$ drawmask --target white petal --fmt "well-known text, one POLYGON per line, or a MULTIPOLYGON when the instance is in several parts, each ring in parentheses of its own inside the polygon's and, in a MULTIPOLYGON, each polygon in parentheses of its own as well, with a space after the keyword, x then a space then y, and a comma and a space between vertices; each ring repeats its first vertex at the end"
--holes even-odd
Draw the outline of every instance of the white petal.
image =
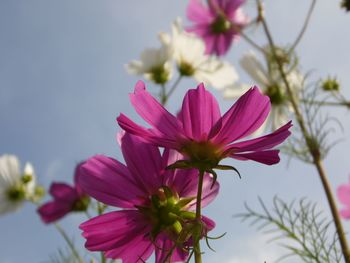
POLYGON ((252 77, 254 81, 256 81, 258 85, 263 86, 260 88, 263 88, 269 85, 269 76, 267 72, 264 68, 262 64, 259 62, 257 58, 253 52, 249 52, 242 57, 240 61, 240 64, 245 71, 252 77))
POLYGON ((13 155, 4 155, 0 156, 0 188, 8 188, 13 185, 20 180, 20 165, 19 161, 17 157, 13 155))
POLYGON ((212 58, 206 61, 208 62, 202 64, 200 68, 196 69, 194 76, 195 79, 200 82, 204 82, 210 85, 215 88, 220 89, 224 89, 225 87, 232 86, 238 79, 238 74, 234 68, 231 64, 226 62, 222 62, 216 59, 212 58))
POLYGON ((25 192, 26 190, 26 196, 27 198, 32 196, 34 194, 36 183, 36 175, 33 167, 31 163, 27 162, 25 165, 24 172, 25 175, 30 175, 32 176, 32 180, 25 185, 26 187, 25 192))
POLYGON ((125 65, 125 68, 128 73, 131 74, 135 75, 139 75, 143 74, 145 70, 141 61, 131 61, 130 63, 125 65))
POLYGON ((147 48, 142 52, 140 57, 141 59, 141 61, 144 66, 144 68, 149 70, 154 67, 163 65, 166 61, 167 59, 164 54, 164 50, 161 48, 155 49, 157 48, 147 48))
MULTIPOLYGON (((191 65, 195 67, 203 62, 202 61, 207 59, 205 52, 205 44, 202 39, 193 34, 187 32, 183 30, 181 21, 178 18, 172 25, 172 33, 171 44, 174 58, 177 64, 186 63, 191 65)), ((165 45, 169 45, 170 37, 164 33, 159 36, 161 40, 165 45)))
POLYGON ((23 204, 23 202, 21 201, 13 202, 9 200, 0 200, 0 215, 2 215, 8 213, 13 212, 19 209, 23 204))
POLYGON ((287 76, 288 81, 293 88, 297 90, 299 90, 303 89, 304 83, 304 77, 299 71, 295 70, 292 70, 287 76))
POLYGON ((288 107, 282 105, 280 106, 272 106, 271 115, 274 117, 272 118, 271 119, 271 126, 272 130, 275 130, 279 128, 288 122, 289 112, 288 107))
POLYGON ((27 162, 24 167, 24 174, 26 175, 30 175, 35 177, 35 172, 33 167, 31 163, 29 162, 27 162))
POLYGON ((158 37, 160 41, 163 44, 161 45, 169 46, 173 43, 171 43, 172 39, 171 37, 168 33, 162 32, 158 34, 158 37))
POLYGON ((131 74, 139 75, 151 73, 152 70, 156 67, 161 67, 171 59, 172 55, 172 51, 171 47, 163 45, 159 48, 148 48, 143 51, 140 56, 140 61, 132 61, 128 64, 124 65, 128 73, 131 74))
POLYGON ((223 92, 224 99, 225 98, 230 99, 234 98, 238 98, 241 96, 250 89, 251 86, 247 84, 238 83, 233 85, 232 85, 225 88, 223 92))

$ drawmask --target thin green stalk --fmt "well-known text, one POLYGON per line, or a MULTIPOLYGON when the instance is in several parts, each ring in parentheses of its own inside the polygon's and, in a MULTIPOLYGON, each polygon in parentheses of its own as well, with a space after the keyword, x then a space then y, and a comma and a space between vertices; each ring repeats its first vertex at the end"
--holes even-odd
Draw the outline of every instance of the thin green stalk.
MULTIPOLYGON (((103 208, 103 204, 102 204, 99 202, 97 202, 97 209, 98 215, 102 215, 104 209, 103 208)), ((102 263, 106 263, 106 259, 103 252, 100 252, 101 262, 102 263)))
MULTIPOLYGON (((196 220, 198 224, 201 224, 201 208, 202 190, 203 182, 204 172, 203 170, 199 170, 198 190, 197 191, 196 211, 196 220)), ((200 236, 198 236, 196 241, 194 245, 194 249, 195 263, 202 263, 201 253, 200 244, 200 236)))
MULTIPOLYGON (((279 60, 275 50, 274 42, 268 26, 263 16, 261 14, 261 21, 270 46, 271 48, 272 54, 276 62, 283 81, 285 85, 297 120, 309 151, 312 156, 314 164, 317 170, 323 186, 331 211, 341 247, 345 262, 350 263, 350 253, 347 241, 343 227, 339 216, 338 211, 334 197, 332 193, 330 185, 324 169, 322 161, 318 153, 319 149, 315 150, 315 146, 311 144, 309 139, 310 135, 307 129, 302 115, 298 106, 297 101, 287 79, 286 73, 285 73, 282 62, 279 60)), ((261 0, 256 0, 258 8, 258 10, 261 10, 261 0)))
POLYGON ((166 93, 165 89, 164 92, 164 100, 161 101, 162 105, 165 105, 170 96, 171 96, 176 89, 181 80, 183 76, 181 75, 178 76, 178 77, 171 88, 170 89, 168 93, 166 93))
POLYGON ((58 231, 64 239, 68 245, 76 259, 77 259, 79 263, 83 263, 83 261, 79 255, 79 254, 75 248, 74 244, 71 241, 68 236, 65 232, 63 228, 61 228, 61 227, 58 223, 54 223, 54 225, 58 231))
POLYGON ((167 100, 166 89, 164 84, 162 84, 161 87, 160 96, 159 94, 160 100, 162 105, 165 105, 167 100))
POLYGON ((297 45, 298 45, 307 29, 310 19, 316 4, 316 0, 312 0, 312 2, 306 17, 305 21, 301 30, 296 39, 289 50, 289 52, 287 53, 291 54, 295 49, 297 45))
POLYGON ((320 101, 306 100, 302 100, 300 101, 306 104, 312 104, 324 106, 339 106, 344 107, 344 106, 349 108, 350 106, 350 101, 335 102, 327 101, 320 101))

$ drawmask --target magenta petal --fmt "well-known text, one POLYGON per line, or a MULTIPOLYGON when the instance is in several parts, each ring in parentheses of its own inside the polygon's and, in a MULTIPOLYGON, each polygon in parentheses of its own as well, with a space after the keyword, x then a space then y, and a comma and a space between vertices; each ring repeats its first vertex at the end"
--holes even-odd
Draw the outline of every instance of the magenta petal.
POLYGON ((164 169, 161 155, 159 151, 158 147, 143 142, 137 137, 126 133, 121 140, 122 144, 121 145, 122 150, 125 161, 129 170, 132 174, 139 187, 143 189, 145 193, 152 194, 156 192, 162 185, 163 181, 163 176, 161 172, 164 169))
POLYGON ((346 219, 350 219, 350 208, 348 208, 340 210, 339 214, 340 214, 342 218, 346 219))
POLYGON ((121 259, 125 262, 138 262, 139 257, 145 260, 153 253, 153 247, 149 237, 144 233, 149 233, 150 227, 148 223, 140 213, 136 210, 126 210, 122 211, 111 212, 91 219, 80 225, 80 227, 83 231, 83 235, 86 239, 85 247, 92 251, 105 251, 106 258, 121 259))
POLYGON ((221 128, 218 134, 213 138, 216 144, 227 144, 244 137, 249 135, 255 131, 263 124, 267 117, 270 110, 270 101, 268 97, 262 94, 257 87, 253 87, 237 100, 237 101, 223 116, 221 120, 217 125, 221 125, 221 128))
MULTIPOLYGON (((217 180, 213 186, 213 176, 207 173, 206 172, 203 179, 202 194, 201 207, 204 207, 211 203, 215 198, 218 195, 220 187, 219 182, 218 184, 217 180)), ((197 178, 191 180, 196 183, 195 184, 188 182, 188 186, 182 191, 182 195, 187 197, 196 196, 197 192, 198 184, 198 175, 196 175, 197 178)), ((196 208, 196 200, 195 200, 190 203, 189 209, 191 210, 195 210, 196 208)))
POLYGON ((77 199, 78 199, 78 194, 75 188, 65 183, 52 183, 50 187, 49 193, 56 199, 59 200, 64 201, 71 202, 77 199))
POLYGON ((123 245, 119 247, 105 252, 104 254, 106 258, 118 259, 122 259, 122 263, 144 263, 152 254, 154 250, 154 246, 150 240, 146 237, 143 235, 139 235, 130 242, 123 245))
POLYGON ((338 198, 342 204, 349 206, 350 206, 350 185, 348 184, 342 184, 344 185, 340 185, 337 189, 337 194, 338 198))
MULTIPOLYGON (((184 170, 178 169, 171 174, 166 177, 167 181, 166 184, 176 191, 180 197, 196 197, 197 193, 198 185, 198 180, 199 178, 197 169, 184 170)), ((205 173, 203 181, 202 196, 201 206, 204 207, 213 201, 217 195, 219 191, 219 184, 217 181, 211 188, 213 180, 212 176, 207 173, 205 173)), ((194 200, 190 203, 189 210, 195 210, 196 205, 196 201, 194 200)))
POLYGON ((225 12, 229 18, 230 17, 234 15, 234 14, 237 10, 245 1, 246 0, 236 0, 232 1, 227 1, 227 5, 225 7, 225 12))
POLYGON ((54 222, 62 218, 63 217, 72 210, 73 203, 68 203, 56 201, 52 201, 47 203, 46 203, 38 208, 37 212, 38 212, 43 222, 47 224, 50 223, 54 222))
POLYGON ((78 195, 79 196, 85 195, 84 194, 84 193, 80 186, 79 177, 80 179, 81 173, 81 166, 82 166, 84 162, 82 162, 78 164, 75 169, 74 177, 74 181, 75 189, 78 195))
POLYGON ((233 38, 231 33, 229 32, 225 34, 224 33, 217 36, 216 49, 216 55, 221 56, 226 54, 229 49, 231 45, 232 41, 233 38))
POLYGON ((130 94, 130 99, 134 107, 137 112, 143 119, 162 133, 166 135, 171 138, 175 139, 182 131, 181 124, 176 117, 171 114, 154 98, 146 91, 144 86, 137 85, 133 94, 130 94))
POLYGON ((208 28, 208 25, 199 24, 191 27, 186 28, 187 32, 193 33, 200 37, 202 37, 205 42, 206 42, 205 39, 207 36, 211 36, 211 30, 209 26, 208 28))
POLYGON ((142 141, 153 144, 154 145, 162 147, 167 147, 171 148, 176 149, 179 147, 176 139, 170 138, 153 129, 147 129, 135 123, 123 114, 119 114, 121 115, 117 118, 117 121, 121 128, 130 133, 134 135, 139 136, 142 141))
POLYGON ((267 151, 262 151, 247 153, 240 153, 236 154, 234 153, 230 154, 230 157, 240 160, 251 160, 262 163, 268 165, 272 165, 277 163, 280 161, 279 154, 279 150, 265 150, 267 151))
POLYGON ((209 218, 205 216, 201 216, 203 217, 201 219, 204 224, 206 229, 207 229, 207 233, 208 232, 215 228, 216 225, 214 221, 209 218))
POLYGON ((211 203, 215 198, 218 195, 220 187, 219 183, 217 182, 213 185, 212 186, 213 180, 214 180, 212 175, 207 173, 206 173, 203 179, 202 196, 201 206, 204 207, 211 203))
POLYGON ((128 170, 124 165, 113 159, 102 155, 96 155, 85 162, 81 168, 83 174, 80 178, 80 182, 81 186, 85 192, 99 201, 109 205, 125 208, 132 208, 136 204, 140 204, 139 196, 144 196, 145 192, 134 179, 128 170))
POLYGON ((289 130, 290 127, 292 127, 292 123, 290 120, 289 122, 274 132, 270 134, 254 139, 241 142, 232 144, 228 146, 226 150, 232 149, 235 153, 239 152, 254 151, 259 151, 273 148, 273 147, 278 145, 282 143, 291 133, 289 130))
POLYGON ((208 135, 210 131, 214 125, 221 117, 220 110, 219 106, 216 100, 212 95, 212 94, 205 89, 203 83, 198 85, 197 89, 192 89, 187 92, 183 100, 182 109, 180 114, 184 130, 186 135, 192 139, 197 140, 206 140, 208 135))
POLYGON ((186 14, 188 19, 194 22, 203 23, 211 23, 209 22, 213 19, 212 16, 211 12, 207 11, 209 10, 204 6, 200 0, 190 0, 186 10, 186 14))
POLYGON ((211 35, 207 34, 209 35, 204 36, 203 39, 205 43, 206 47, 206 49, 205 53, 208 54, 216 54, 215 47, 216 49, 216 37, 215 35, 211 35))
POLYGON ((198 184, 198 171, 195 169, 176 169, 175 171, 171 171, 172 173, 166 177, 167 180, 166 185, 167 185, 173 189, 178 193, 180 197, 195 197, 197 192, 198 184))
POLYGON ((185 262, 188 256, 188 252, 185 251, 178 247, 175 249, 171 255, 171 258, 167 257, 174 245, 174 242, 167 238, 167 236, 163 234, 161 234, 157 237, 155 247, 156 247, 155 252, 155 262, 158 263, 164 263, 167 258, 168 260, 167 262, 171 259, 170 262, 185 262))

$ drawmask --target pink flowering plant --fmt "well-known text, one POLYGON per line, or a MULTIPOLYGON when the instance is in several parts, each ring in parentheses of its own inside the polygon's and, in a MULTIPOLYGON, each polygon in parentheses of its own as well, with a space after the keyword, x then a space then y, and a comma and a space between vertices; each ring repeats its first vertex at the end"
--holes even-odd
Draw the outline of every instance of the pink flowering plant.
MULTIPOLYGON (((215 223, 209 218, 202 216, 199 230, 195 218, 197 187, 199 178, 195 170, 166 170, 168 164, 177 160, 181 155, 167 149, 161 154, 158 147, 145 143, 138 137, 125 133, 121 139, 121 148, 126 164, 124 165, 116 160, 102 155, 91 157, 81 168, 82 176, 80 182, 83 189, 90 195, 99 201, 107 205, 122 208, 122 210, 110 212, 93 218, 81 224, 80 227, 83 231, 83 235, 86 239, 85 247, 91 251, 103 251, 106 258, 121 259, 125 262, 139 262, 146 261, 155 250, 155 262, 180 261, 186 261, 196 240, 206 236, 208 232, 215 227, 215 223)), ((203 207, 213 201, 219 190, 219 183, 212 184, 212 179, 209 174, 204 174, 201 201, 203 207)))
POLYGON ((194 33, 205 41, 206 49, 206 53, 221 56, 227 53, 233 42, 237 41, 240 35, 240 31, 248 24, 249 20, 248 16, 245 15, 241 8, 245 1, 243 0, 209 0, 206 5, 200 0, 190 0, 186 12, 188 19, 192 21, 194 24, 188 27, 188 31, 194 33))
MULTIPOLYGON (((183 16, 187 18, 184 23, 180 18, 174 18, 170 33, 163 31, 158 34, 159 46, 155 48, 146 48, 138 58, 125 65, 126 72, 139 78, 134 88, 128 86, 131 105, 146 124, 140 124, 125 111, 116 112, 117 142, 124 161, 101 154, 94 155, 75 166, 73 185, 62 182, 52 182, 48 190, 51 199, 43 202, 44 190, 36 181, 36 175, 32 166, 28 163, 22 172, 18 158, 13 155, 0 155, 0 215, 17 210, 27 201, 35 204, 38 216, 45 225, 55 226, 69 247, 68 257, 62 254, 57 262, 110 262, 137 263, 153 261, 157 263, 186 262, 203 263, 204 243, 213 251, 208 241, 226 237, 216 233, 214 215, 204 210, 208 205, 215 206, 215 199, 219 194, 219 173, 224 170, 245 180, 240 170, 241 161, 248 161, 247 165, 275 165, 287 156, 314 166, 322 184, 329 213, 320 210, 317 204, 305 198, 288 203, 275 195, 271 209, 259 196, 262 212, 246 204, 243 213, 234 213, 236 217, 277 234, 272 240, 281 240, 285 250, 301 262, 350 263, 350 250, 341 219, 350 220, 350 184, 340 185, 335 193, 343 207, 339 209, 323 162, 335 142, 330 142, 330 132, 342 125, 327 115, 331 106, 350 109, 350 103, 342 93, 337 78, 329 77, 310 82, 311 74, 303 72, 296 50, 307 29, 317 1, 312 0, 303 25, 295 40, 282 46, 277 45, 266 18, 263 2, 256 0, 253 15, 247 16, 245 0, 188 0, 183 16), (251 79, 247 85, 240 80, 229 52, 239 45, 239 39, 248 43, 255 51, 247 51, 238 62, 251 79), (79 223, 75 227, 81 231, 80 241, 85 243, 85 247, 75 244, 60 222, 77 213, 79 223), (218 89, 226 99, 234 99, 224 114, 210 88, 218 89), (197 82, 187 89, 181 103, 174 95, 185 78, 197 82), (249 28, 260 30, 267 41, 264 45, 258 43, 249 28), (172 114, 167 106, 171 101, 176 110, 172 114)), ((348 1, 342 1, 341 6, 348 11, 348 1)), ((243 202, 234 196, 233 202, 243 202)))
POLYGON ((74 179, 74 185, 72 186, 65 183, 57 182, 53 182, 50 187, 49 192, 52 197, 53 197, 53 201, 50 201, 40 206, 37 210, 43 222, 47 224, 57 221, 62 218, 69 213, 74 211, 78 212, 82 212, 86 211, 89 205, 90 199, 86 193, 82 190, 78 181, 80 175, 81 177, 80 168, 82 164, 78 164, 75 170, 74 179))

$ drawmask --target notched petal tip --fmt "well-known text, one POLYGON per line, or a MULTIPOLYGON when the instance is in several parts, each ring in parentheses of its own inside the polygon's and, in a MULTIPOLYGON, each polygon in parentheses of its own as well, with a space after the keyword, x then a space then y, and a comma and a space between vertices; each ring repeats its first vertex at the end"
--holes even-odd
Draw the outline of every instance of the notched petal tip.
POLYGON ((145 83, 143 81, 139 80, 136 84, 134 88, 134 93, 136 94, 145 90, 146 90, 145 83))
POLYGON ((197 86, 197 90, 200 91, 206 91, 205 86, 203 82, 200 82, 197 86))

